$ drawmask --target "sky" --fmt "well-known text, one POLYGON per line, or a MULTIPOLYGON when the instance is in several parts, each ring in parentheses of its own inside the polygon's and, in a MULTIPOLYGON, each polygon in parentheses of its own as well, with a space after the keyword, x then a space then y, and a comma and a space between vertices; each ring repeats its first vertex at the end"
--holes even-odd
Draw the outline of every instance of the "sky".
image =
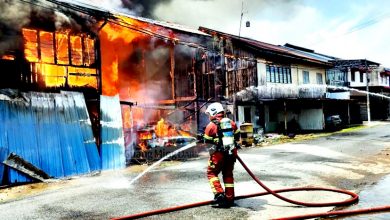
POLYGON ((366 59, 380 63, 386 67, 390 67, 390 46, 388 42, 390 37, 390 1, 384 0, 159 0, 138 0, 84 0, 88 1, 97 1, 104 5, 120 10, 129 11, 137 15, 180 24, 196 29, 201 26, 232 34, 250 38, 277 45, 288 43, 315 50, 316 52, 345 59, 366 59), (243 4, 243 12, 242 27, 240 33, 240 17, 243 4), (246 27, 246 21, 250 21, 250 27, 246 27))

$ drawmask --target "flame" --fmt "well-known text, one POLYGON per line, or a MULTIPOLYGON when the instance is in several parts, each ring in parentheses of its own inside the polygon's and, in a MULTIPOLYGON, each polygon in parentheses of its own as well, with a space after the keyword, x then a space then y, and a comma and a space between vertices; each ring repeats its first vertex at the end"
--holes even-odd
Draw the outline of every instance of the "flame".
POLYGON ((70 36, 71 52, 71 59, 72 65, 79 65, 79 66, 83 64, 82 44, 82 38, 79 36, 70 36))
POLYGON ((57 63, 59 64, 63 64, 68 65, 69 63, 69 59, 68 40, 68 34, 66 33, 56 33, 56 45, 57 51, 56 55, 57 63))
POLYGON ((161 138, 162 137, 172 137, 176 136, 181 135, 179 131, 175 128, 176 127, 165 122, 165 121, 162 117, 157 123, 155 130, 156 134, 156 136, 161 138))
POLYGON ((131 108, 126 106, 127 107, 122 108, 122 114, 123 124, 123 128, 126 129, 132 128, 131 115, 131 108))
POLYGON ((68 74, 69 72, 68 78, 68 82, 69 86, 73 86, 78 87, 78 86, 83 87, 91 87, 97 89, 98 86, 97 75, 96 69, 89 68, 73 67, 68 67, 68 74))
POLYGON ((15 60, 15 56, 11 55, 3 55, 1 58, 1 59, 6 60, 15 60))
POLYGON ((38 52, 38 39, 37 32, 36 30, 26 29, 22 29, 22 32, 25 43, 24 54, 25 52, 25 58, 30 62, 37 62, 39 61, 38 52))
POLYGON ((153 138, 152 133, 149 131, 142 131, 144 132, 139 132, 139 139, 142 140, 149 140, 153 138))
POLYGON ((145 143, 144 142, 140 142, 138 145, 140 148, 142 152, 148 151, 146 150, 148 149, 145 143))
POLYGON ((119 83, 118 81, 120 73, 119 72, 119 63, 125 62, 132 53, 134 48, 132 46, 131 42, 141 36, 136 32, 129 29, 113 23, 109 23, 105 25, 100 33, 101 46, 102 66, 102 91, 103 95, 113 96, 119 93, 119 83))
POLYGON ((95 49, 95 42, 93 39, 89 38, 85 37, 87 38, 84 38, 84 48, 85 46, 84 53, 84 65, 86 66, 90 66, 96 62, 95 49))
POLYGON ((91 87, 97 89, 98 87, 98 83, 97 70, 93 68, 87 68, 95 63, 95 45, 94 40, 86 36, 69 35, 69 31, 58 33, 28 29, 22 29, 24 39, 25 55, 26 60, 30 62, 35 63, 33 71, 40 76, 39 79, 43 80, 43 84, 47 87, 62 87, 66 85, 73 87, 91 87), (71 64, 74 66, 62 66, 65 65, 69 65, 71 64))
POLYGON ((54 50, 53 33, 50 32, 40 31, 39 34, 40 49, 41 57, 41 62, 46 63, 54 63, 54 50))
POLYGON ((67 71, 65 66, 60 66, 49 64, 37 64, 36 67, 37 71, 42 77, 46 86, 49 87, 55 87, 64 86, 66 82, 66 75, 67 71))
POLYGON ((167 137, 168 135, 168 129, 169 129, 167 124, 165 122, 163 118, 162 118, 157 122, 156 129, 156 135, 159 137, 167 137))

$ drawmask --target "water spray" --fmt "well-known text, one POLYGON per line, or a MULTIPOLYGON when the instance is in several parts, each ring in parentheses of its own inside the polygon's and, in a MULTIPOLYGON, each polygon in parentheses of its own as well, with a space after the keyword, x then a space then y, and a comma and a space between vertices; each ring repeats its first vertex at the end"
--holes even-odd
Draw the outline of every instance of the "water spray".
MULTIPOLYGON (((342 206, 351 205, 358 202, 359 196, 355 193, 350 191, 339 189, 316 187, 302 187, 273 190, 269 188, 258 179, 237 154, 237 159, 252 178, 254 180, 267 191, 265 192, 257 193, 239 196, 237 196, 233 199, 237 200, 267 195, 272 195, 282 200, 299 206, 310 207, 319 207, 342 206), (280 195, 280 193, 289 192, 293 191, 328 191, 348 195, 351 197, 343 201, 322 203, 311 203, 292 200, 280 195)), ((390 211, 390 204, 389 206, 385 206, 354 210, 344 210, 310 214, 277 218, 279 220, 306 219, 321 217, 328 217, 347 216, 359 214, 364 214, 377 212, 390 211)), ((120 217, 112 218, 113 220, 136 219, 156 215, 177 211, 197 207, 208 205, 212 204, 213 200, 205 201, 178 206, 149 211, 120 217)), ((142 174, 135 178, 132 182, 136 181, 141 176, 148 171, 145 170, 142 174)), ((184 147, 187 149, 191 147, 195 142, 184 147)), ((174 155, 173 152, 162 159, 164 159, 174 155)), ((157 162, 161 163, 162 160, 157 162)))
POLYGON ((375 93, 362 90, 351 88, 347 87, 335 86, 328 85, 327 88, 335 90, 337 90, 352 91, 364 94, 378 97, 388 99, 390 99, 390 97, 388 96, 386 96, 382 94, 375 93))
POLYGON ((191 148, 196 146, 196 143, 199 141, 195 141, 191 143, 186 145, 185 146, 178 149, 172 152, 161 158, 161 159, 154 163, 141 173, 132 180, 131 180, 129 184, 131 185, 136 181, 139 179, 148 172, 153 169, 157 166, 162 162, 167 159, 183 151, 191 148))

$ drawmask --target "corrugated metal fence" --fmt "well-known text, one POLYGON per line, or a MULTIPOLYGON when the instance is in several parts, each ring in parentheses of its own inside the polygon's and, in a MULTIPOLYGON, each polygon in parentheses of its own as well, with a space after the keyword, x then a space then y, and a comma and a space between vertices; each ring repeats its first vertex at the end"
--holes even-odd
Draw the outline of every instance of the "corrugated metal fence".
MULTIPOLYGON (((23 93, 21 97, 10 99, 4 99, 0 100, 0 139, 0 148, 4 148, 0 153, 0 159, 11 152, 15 153, 53 177, 61 177, 87 173, 101 169, 101 162, 92 132, 92 129, 83 94, 72 92, 64 92, 60 94, 38 93, 30 92, 32 93, 23 93)), ((24 182, 28 182, 32 180, 16 170, 10 169, 5 169, 9 171, 7 183, 24 182)), ((0 166, 0 172, 4 168, 0 166)))
POLYGON ((119 95, 112 97, 102 96, 100 101, 101 105, 101 139, 102 139, 100 152, 102 159, 102 169, 116 169, 125 167, 125 154, 124 139, 122 119, 119 95))

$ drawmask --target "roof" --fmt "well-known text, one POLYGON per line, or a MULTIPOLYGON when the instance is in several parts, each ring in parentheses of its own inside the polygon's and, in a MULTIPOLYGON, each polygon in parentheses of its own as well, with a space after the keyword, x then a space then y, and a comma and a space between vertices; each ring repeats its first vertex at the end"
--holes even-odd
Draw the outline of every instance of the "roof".
POLYGON ((353 59, 349 60, 338 60, 334 61, 335 66, 338 67, 344 67, 359 68, 363 68, 367 67, 368 68, 373 67, 377 67, 381 64, 365 59, 353 59))
POLYGON ((163 21, 159 21, 147 18, 139 17, 125 14, 125 16, 141 21, 142 21, 156 25, 157 25, 168 28, 185 32, 195 34, 206 36, 210 36, 210 35, 195 29, 179 24, 163 21))
POLYGON ((382 68, 384 69, 380 72, 383 74, 390 75, 390 68, 382 68))
POLYGON ((120 16, 122 16, 148 23, 179 31, 195 34, 206 36, 210 36, 205 33, 193 28, 187 27, 183 25, 163 21, 159 21, 147 18, 140 17, 124 12, 119 12, 112 9, 108 9, 100 6, 92 5, 84 1, 70 0, 45 0, 56 4, 61 5, 61 6, 85 13, 94 15, 100 17, 107 18, 116 19, 120 16))
POLYGON ((295 52, 300 53, 306 56, 313 57, 311 58, 321 60, 324 62, 330 62, 335 60, 339 60, 340 58, 335 57, 318 53, 311 49, 301 47, 287 43, 281 47, 283 47, 295 52))
POLYGON ((270 51, 276 53, 280 55, 291 56, 289 57, 301 59, 306 61, 324 65, 332 65, 325 59, 321 59, 323 58, 308 55, 289 48, 260 41, 244 37, 234 35, 222 32, 207 28, 203 27, 199 27, 199 30, 203 31, 212 35, 218 35, 237 40, 245 43, 256 48, 257 49, 270 51))

